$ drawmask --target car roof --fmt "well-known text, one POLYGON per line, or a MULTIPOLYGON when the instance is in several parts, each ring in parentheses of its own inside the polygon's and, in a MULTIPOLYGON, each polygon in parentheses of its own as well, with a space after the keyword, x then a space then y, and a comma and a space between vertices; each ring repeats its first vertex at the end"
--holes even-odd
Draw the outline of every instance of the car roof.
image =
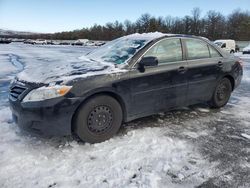
POLYGON ((218 40, 213 41, 215 42, 235 42, 235 40, 229 39, 220 39, 218 40))
POLYGON ((148 33, 136 33, 124 36, 124 38, 140 38, 151 39, 155 39, 163 37, 184 37, 199 38, 203 38, 207 39, 208 38, 193 35, 181 34, 166 33, 156 32, 150 32, 148 33))
POLYGON ((148 33, 137 33, 129 35, 122 37, 120 38, 134 39, 138 39, 151 41, 156 40, 163 38, 172 37, 178 37, 195 38, 199 39, 208 40, 208 41, 210 40, 204 37, 196 36, 193 35, 179 34, 164 33, 158 32, 150 32, 148 33))

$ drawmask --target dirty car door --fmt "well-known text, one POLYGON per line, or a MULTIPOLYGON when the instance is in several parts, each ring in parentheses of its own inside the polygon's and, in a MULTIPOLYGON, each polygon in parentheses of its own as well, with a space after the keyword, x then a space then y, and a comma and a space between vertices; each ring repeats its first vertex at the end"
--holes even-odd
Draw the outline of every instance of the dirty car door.
POLYGON ((158 66, 145 67, 145 72, 141 72, 135 68, 130 72, 132 106, 130 110, 131 113, 136 116, 144 115, 148 115, 171 108, 179 106, 185 105, 186 101, 187 83, 187 77, 186 73, 187 67, 187 62, 183 61, 183 57, 182 44, 180 38, 166 38, 168 39, 163 39, 152 46, 143 56, 144 57, 150 56, 157 57, 159 62, 158 66))

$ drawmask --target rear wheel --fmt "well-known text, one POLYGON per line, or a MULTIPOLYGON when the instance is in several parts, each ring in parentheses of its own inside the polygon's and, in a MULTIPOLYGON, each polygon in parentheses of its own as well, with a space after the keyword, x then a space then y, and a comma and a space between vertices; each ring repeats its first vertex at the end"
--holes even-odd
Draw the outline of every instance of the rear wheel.
POLYGON ((95 143, 102 142, 110 138, 115 135, 118 131, 121 125, 122 121, 122 110, 120 105, 117 100, 109 96, 105 95, 98 95, 91 98, 85 103, 81 106, 76 115, 75 120, 75 133, 79 136, 81 140, 91 143, 95 143))
POLYGON ((223 79, 219 81, 218 85, 216 87, 211 100, 210 103, 211 107, 218 108, 225 106, 229 100, 231 95, 232 89, 232 85, 229 79, 227 78, 223 78, 223 79))

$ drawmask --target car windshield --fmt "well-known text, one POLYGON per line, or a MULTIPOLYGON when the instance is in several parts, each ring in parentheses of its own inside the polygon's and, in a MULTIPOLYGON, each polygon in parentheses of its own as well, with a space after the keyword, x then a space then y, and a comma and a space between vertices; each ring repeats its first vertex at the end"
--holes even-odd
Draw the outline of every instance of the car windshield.
POLYGON ((216 45, 221 46, 222 46, 223 43, 221 42, 215 42, 216 45))
POLYGON ((116 64, 123 64, 127 62, 136 52, 146 45, 146 44, 150 41, 146 39, 140 39, 123 37, 110 42, 109 42, 105 45, 95 50, 86 56, 90 59, 92 60, 104 62, 110 62, 116 64))

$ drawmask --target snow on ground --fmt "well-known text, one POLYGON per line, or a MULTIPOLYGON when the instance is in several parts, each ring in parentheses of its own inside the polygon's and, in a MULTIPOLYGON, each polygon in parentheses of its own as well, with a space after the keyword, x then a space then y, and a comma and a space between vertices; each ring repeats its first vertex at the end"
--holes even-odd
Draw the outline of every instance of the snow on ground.
POLYGON ((210 109, 205 105, 197 105, 140 119, 127 124, 115 137, 105 142, 91 145, 83 143, 71 137, 53 137, 47 138, 32 135, 23 132, 12 122, 11 113, 8 107, 7 98, 8 85, 11 78, 24 67, 42 64, 45 60, 53 63, 58 60, 68 59, 78 57, 92 49, 82 47, 42 46, 35 46, 19 44, 0 45, 0 48, 0 129, 0 187, 124 187, 192 187, 196 186, 205 187, 250 187, 250 147, 249 143, 250 127, 250 87, 249 83, 250 71, 250 58, 245 58, 244 75, 241 86, 234 92, 228 105, 220 110, 210 109))
POLYGON ((250 54, 244 54, 243 56, 242 52, 238 52, 234 54, 235 56, 239 57, 243 60, 249 60, 250 58, 250 54))
POLYGON ((55 184, 60 187, 120 187, 133 186, 156 187, 167 185, 174 187, 180 187, 179 182, 183 182, 191 187, 202 183, 213 172, 201 170, 205 167, 209 170, 210 164, 201 157, 192 145, 185 141, 177 139, 173 139, 164 135, 166 129, 158 128, 146 128, 139 130, 132 130, 125 134, 100 144, 91 145, 78 143, 71 140, 60 140, 56 139, 46 140, 28 136, 22 136, 14 125, 10 126, 3 124, 4 128, 1 134, 5 135, 1 140, 1 167, 0 174, 2 187, 47 187, 55 184), (11 142, 11 148, 8 147, 11 142))

